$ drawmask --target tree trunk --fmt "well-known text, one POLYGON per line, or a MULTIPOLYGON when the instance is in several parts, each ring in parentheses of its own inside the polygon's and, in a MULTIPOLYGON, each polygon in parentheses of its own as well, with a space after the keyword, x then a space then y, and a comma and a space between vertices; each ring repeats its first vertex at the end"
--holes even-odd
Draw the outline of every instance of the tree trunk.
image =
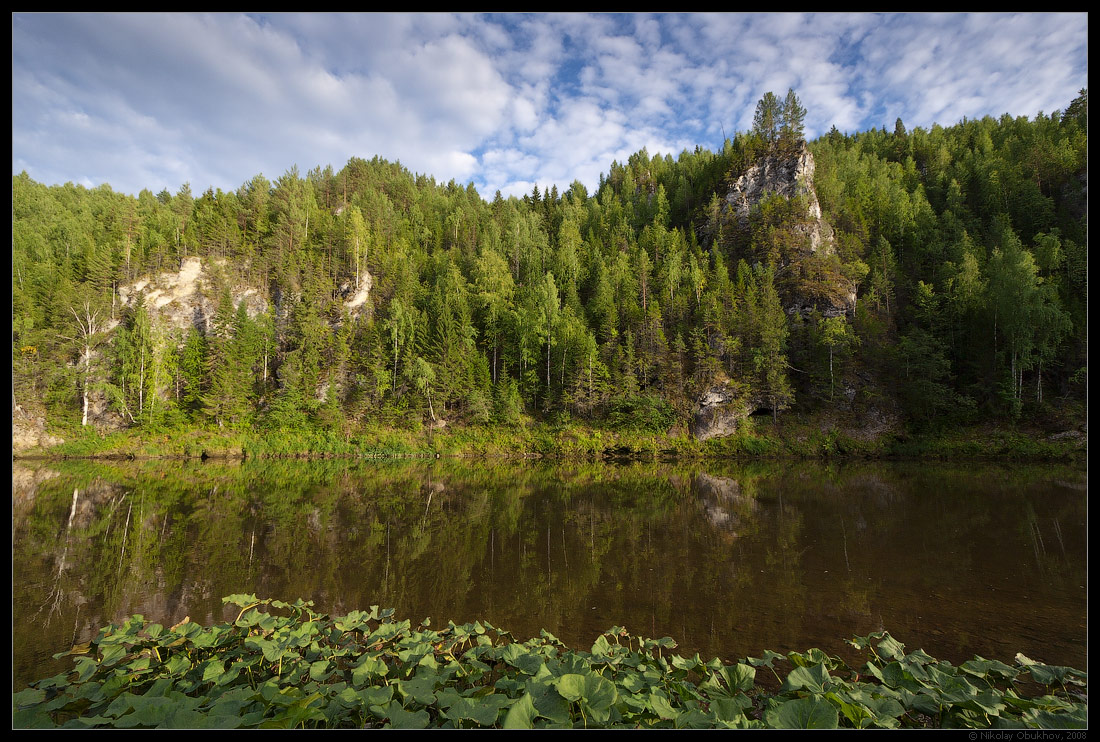
POLYGON ((88 393, 90 369, 90 347, 85 345, 83 353, 84 375, 82 389, 82 426, 86 426, 88 418, 89 397, 88 393))
POLYGON ((549 406, 551 386, 551 378, 550 373, 551 359, 550 355, 551 351, 551 326, 548 318, 548 330, 547 353, 547 372, 546 376, 547 380, 547 388, 545 404, 545 409, 548 410, 549 406))
POLYGON ((830 346, 830 398, 833 398, 834 384, 833 361, 833 348, 834 347, 830 346))
POLYGON ((143 399, 145 376, 145 349, 143 344, 141 351, 141 359, 139 375, 139 416, 143 411, 143 399))

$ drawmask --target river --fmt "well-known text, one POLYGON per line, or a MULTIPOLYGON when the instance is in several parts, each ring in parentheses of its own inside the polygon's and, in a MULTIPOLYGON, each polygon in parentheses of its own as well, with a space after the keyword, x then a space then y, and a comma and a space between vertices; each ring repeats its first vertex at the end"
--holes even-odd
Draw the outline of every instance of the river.
POLYGON ((50 656, 95 637, 99 627, 135 613, 168 626, 186 617, 203 624, 234 619, 237 609, 225 609, 220 597, 236 593, 314 601, 318 610, 339 615, 375 604, 396 609, 398 617, 441 624, 484 619, 523 638, 547 629, 575 648, 588 648, 600 632, 619 624, 635 635, 675 638, 681 654, 734 659, 815 647, 854 658, 844 639, 886 629, 907 646, 958 663, 978 655, 1011 663, 1017 651, 1046 663, 1087 669, 1087 475, 1084 467, 878 462, 841 463, 791 462, 621 463, 442 459, 405 461, 274 461, 14 462, 13 467, 13 687, 68 669, 71 664, 50 656))

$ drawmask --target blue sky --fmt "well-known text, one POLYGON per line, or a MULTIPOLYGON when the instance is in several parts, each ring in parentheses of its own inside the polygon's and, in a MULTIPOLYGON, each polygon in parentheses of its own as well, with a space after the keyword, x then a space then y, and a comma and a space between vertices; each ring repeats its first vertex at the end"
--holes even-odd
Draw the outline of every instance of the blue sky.
POLYGON ((483 196, 527 194, 533 185, 566 187, 577 178, 592 191, 611 164, 645 147, 650 154, 719 147, 724 135, 749 129, 756 102, 769 89, 781 95, 792 87, 807 110, 807 136, 893 125, 900 116, 908 128, 992 115, 1030 116, 1065 108, 1087 82, 1087 14, 726 14, 701 15, 231 14, 12 14, 12 168, 45 183, 110 184, 117 192, 176 190, 187 181, 197 195, 208 187, 235 190, 259 172, 274 180, 296 164, 302 174, 319 165, 340 169, 350 157, 382 157, 443 181, 473 182, 483 196))

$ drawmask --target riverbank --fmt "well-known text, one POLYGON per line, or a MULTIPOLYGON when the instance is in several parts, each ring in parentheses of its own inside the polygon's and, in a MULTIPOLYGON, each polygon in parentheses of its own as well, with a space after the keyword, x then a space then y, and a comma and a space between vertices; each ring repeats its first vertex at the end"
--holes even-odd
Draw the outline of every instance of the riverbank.
POLYGON ((55 430, 54 445, 13 448, 13 458, 29 458, 332 458, 480 457, 540 458, 545 457, 661 459, 754 458, 909 458, 948 460, 1071 460, 1087 458, 1087 425, 1050 424, 1030 427, 988 424, 933 432, 913 432, 898 428, 874 431, 826 416, 788 416, 776 422, 768 418, 751 418, 736 435, 700 441, 678 427, 664 433, 538 422, 512 426, 489 425, 449 426, 445 428, 367 428, 353 432, 313 429, 279 430, 178 428, 174 429, 134 429, 105 433, 89 429, 55 430))

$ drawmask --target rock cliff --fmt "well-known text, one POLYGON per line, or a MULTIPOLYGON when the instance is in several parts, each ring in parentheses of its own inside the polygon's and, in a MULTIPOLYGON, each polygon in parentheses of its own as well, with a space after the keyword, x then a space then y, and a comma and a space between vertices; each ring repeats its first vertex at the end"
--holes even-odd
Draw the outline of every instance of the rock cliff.
MULTIPOLYGON (((118 292, 119 300, 124 307, 132 306, 139 295, 143 296, 146 309, 154 320, 158 320, 173 330, 185 331, 191 327, 205 331, 216 310, 218 298, 212 288, 211 266, 198 257, 188 257, 181 260, 179 271, 168 271, 119 287, 118 292)), ((245 302, 249 316, 253 317, 267 310, 267 302, 256 288, 244 287, 230 293, 233 303, 245 302)))
POLYGON ((806 207, 805 219, 792 225, 795 231, 806 236, 810 252, 828 254, 833 254, 833 230, 824 219, 813 185, 816 162, 803 141, 800 147, 792 153, 769 153, 751 166, 734 181, 726 197, 727 208, 735 215, 742 229, 749 229, 751 210, 769 195, 779 195, 789 200, 800 196, 806 207))
POLYGON ((739 393, 733 384, 725 380, 708 387, 699 398, 692 426, 692 432, 696 439, 701 441, 734 434, 746 418, 761 410, 767 409, 767 403, 759 399, 747 397, 739 393))
POLYGON ((828 317, 854 312, 856 298, 855 287, 841 273, 834 242, 834 231, 824 218, 814 187, 815 161, 804 141, 792 150, 771 150, 731 180, 715 224, 710 225, 713 234, 723 233, 726 246, 738 257, 745 257, 750 263, 771 261, 776 267, 776 282, 787 312, 807 314, 815 310, 828 317), (768 199, 777 195, 790 202, 790 210, 762 215, 760 207, 768 199))

